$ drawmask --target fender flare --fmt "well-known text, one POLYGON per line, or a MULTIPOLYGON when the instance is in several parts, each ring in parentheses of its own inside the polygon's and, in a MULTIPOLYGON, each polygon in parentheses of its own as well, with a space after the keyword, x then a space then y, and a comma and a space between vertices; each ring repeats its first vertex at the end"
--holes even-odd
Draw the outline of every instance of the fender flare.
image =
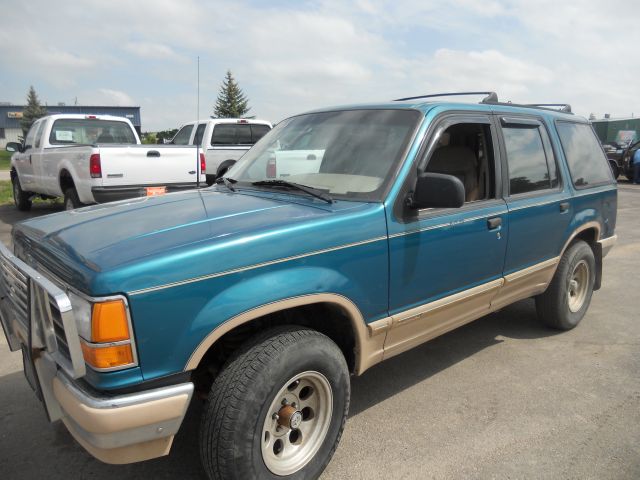
POLYGON ((353 329, 355 341, 355 372, 359 375, 369 368, 382 360, 384 342, 386 335, 379 335, 381 332, 367 325, 358 307, 350 300, 342 295, 331 293, 321 293, 298 296, 280 300, 254 308, 239 314, 226 321, 217 327, 206 336, 192 353, 184 369, 186 371, 195 369, 211 346, 225 334, 239 326, 271 313, 290 308, 319 303, 328 303, 336 305, 344 311, 348 318, 353 329))

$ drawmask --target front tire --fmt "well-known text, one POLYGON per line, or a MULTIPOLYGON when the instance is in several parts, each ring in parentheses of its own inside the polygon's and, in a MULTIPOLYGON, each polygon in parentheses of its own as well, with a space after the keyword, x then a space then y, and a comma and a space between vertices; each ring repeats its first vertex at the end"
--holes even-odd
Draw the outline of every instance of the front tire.
POLYGON ((69 188, 64 191, 64 204, 65 210, 73 210, 81 207, 84 205, 80 201, 76 189, 72 187, 69 188))
POLYGON ((318 477, 331 459, 342 433, 348 411, 350 394, 349 372, 343 354, 334 342, 319 332, 305 328, 290 326, 274 328, 251 339, 231 357, 213 384, 201 422, 200 437, 201 460, 209 479, 309 479, 318 477))
POLYGON ((19 179, 17 174, 12 176, 12 182, 14 202, 17 209, 21 211, 29 211, 32 206, 32 201, 31 199, 32 195, 30 192, 26 192, 22 190, 19 179))
POLYGON ((563 330, 573 329, 583 318, 590 304, 594 286, 596 269, 594 255, 590 246, 582 240, 578 240, 569 247, 562 257, 555 274, 547 290, 542 294, 536 297, 536 307, 539 319, 548 326, 563 330))

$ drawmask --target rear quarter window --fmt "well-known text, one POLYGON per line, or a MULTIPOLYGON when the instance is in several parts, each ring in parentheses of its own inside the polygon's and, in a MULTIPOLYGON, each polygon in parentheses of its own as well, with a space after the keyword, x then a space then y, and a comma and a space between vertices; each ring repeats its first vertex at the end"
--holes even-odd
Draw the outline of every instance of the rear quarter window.
POLYGON ((514 195, 553 188, 557 185, 557 175, 551 175, 539 126, 521 125, 502 128, 505 144, 509 173, 510 195, 514 195))
POLYGON ((212 134, 211 145, 215 146, 232 145, 253 145, 270 130, 269 126, 260 124, 226 124, 222 123, 215 126, 212 134))
POLYGON ((556 126, 574 186, 578 188, 582 188, 609 183, 613 181, 608 163, 598 140, 590 125, 579 123, 559 121, 556 126))

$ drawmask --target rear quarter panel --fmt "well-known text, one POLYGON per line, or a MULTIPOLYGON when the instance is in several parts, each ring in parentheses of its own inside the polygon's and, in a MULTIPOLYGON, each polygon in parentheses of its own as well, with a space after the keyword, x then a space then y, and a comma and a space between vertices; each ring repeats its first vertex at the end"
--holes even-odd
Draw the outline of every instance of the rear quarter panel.
POLYGON ((91 187, 97 182, 89 176, 89 159, 92 153, 96 153, 99 151, 93 147, 88 146, 68 147, 55 147, 51 146, 43 149, 42 167, 42 173, 41 177, 45 191, 50 195, 61 196, 64 194, 60 186, 60 177, 63 171, 68 171, 73 179, 81 202, 86 203, 94 203, 93 197, 91 193, 91 187))
POLYGON ((229 147, 214 147, 208 146, 206 152, 207 173, 211 175, 215 175, 220 165, 226 160, 238 160, 251 148, 247 146, 229 147))

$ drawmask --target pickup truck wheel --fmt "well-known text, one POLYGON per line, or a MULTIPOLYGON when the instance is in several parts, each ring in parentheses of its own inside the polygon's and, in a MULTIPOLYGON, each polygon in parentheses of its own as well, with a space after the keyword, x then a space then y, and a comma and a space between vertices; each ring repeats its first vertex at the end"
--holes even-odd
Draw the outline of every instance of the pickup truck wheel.
POLYGON ((216 175, 217 178, 224 176, 227 172, 236 162, 236 160, 234 160, 228 159, 230 160, 225 160, 218 168, 216 175))
POLYGON ((65 190, 64 195, 64 204, 65 210, 73 210, 81 207, 84 205, 80 201, 77 192, 75 188, 72 187, 65 190))
POLYGON ((595 261, 593 252, 589 245, 583 241, 577 241, 571 245, 561 258, 555 274, 547 290, 542 294, 536 297, 536 306, 539 319, 548 326, 559 329, 566 330, 574 328, 583 318, 590 304, 595 280, 595 261))
POLYGON ((19 179, 17 175, 13 175, 12 178, 12 182, 14 202, 18 210, 23 211, 29 211, 32 206, 31 196, 32 194, 28 192, 24 192, 21 187, 19 179))
POLYGON ((348 412, 350 393, 349 372, 343 354, 334 342, 324 335, 314 330, 290 326, 274 328, 250 340, 231 357, 212 386, 201 424, 200 447, 203 465, 209 479, 298 479, 317 478, 329 462, 338 444, 348 412))

